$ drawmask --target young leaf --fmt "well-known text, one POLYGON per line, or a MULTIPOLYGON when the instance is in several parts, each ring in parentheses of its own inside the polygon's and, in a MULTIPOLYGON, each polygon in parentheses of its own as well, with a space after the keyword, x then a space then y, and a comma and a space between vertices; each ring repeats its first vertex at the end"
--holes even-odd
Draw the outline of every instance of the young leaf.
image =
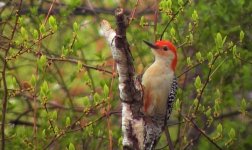
POLYGON ((90 105, 90 100, 86 95, 83 99, 83 104, 85 107, 89 107, 91 104, 90 105))
POLYGON ((223 125, 219 123, 217 126, 217 132, 221 134, 223 130, 222 126, 223 125))
POLYGON ((48 85, 46 81, 44 81, 40 88, 40 93, 42 97, 48 97, 50 92, 48 86, 48 85))
POLYGON ((187 65, 188 67, 192 66, 192 62, 190 57, 187 57, 187 65))
POLYGON ((178 0, 178 3, 181 7, 184 3, 183 0, 178 0))
POLYGON ((105 84, 103 88, 103 90, 105 98, 109 96, 109 89, 107 85, 105 84))
POLYGON ((80 73, 81 72, 83 67, 82 68, 83 65, 81 61, 78 61, 77 65, 77 69, 80 73))
POLYGON ((75 146, 71 143, 70 142, 68 149, 69 150, 75 150, 75 146))
POLYGON ((49 19, 49 24, 51 28, 55 31, 57 30, 57 26, 56 19, 52 16, 50 16, 49 19))
POLYGON ((197 76, 195 80, 194 84, 197 90, 200 90, 202 85, 201 80, 199 76, 197 76))
POLYGON ((172 5, 172 0, 168 0, 165 2, 166 8, 167 9, 171 9, 172 5))
POLYGON ((37 86, 36 85, 36 82, 37 80, 34 74, 32 74, 30 82, 33 87, 37 86))
POLYGON ((52 116, 51 114, 51 119, 56 120, 57 120, 57 114, 58 116, 57 111, 53 111, 52 116))
POLYGON ((211 110, 213 109, 209 108, 208 109, 205 113, 205 115, 209 118, 211 115, 211 110))
POLYGON ((42 138, 45 139, 46 137, 46 131, 47 130, 43 129, 42 134, 42 138))
POLYGON ((207 54, 207 58, 209 62, 210 65, 213 59, 213 55, 212 52, 210 52, 207 54))
POLYGON ((177 99, 175 103, 175 110, 180 111, 180 104, 181 104, 179 99, 177 99))
POLYGON ((46 31, 44 24, 41 24, 39 30, 41 34, 44 34, 46 31))
POLYGON ((240 34, 240 42, 242 42, 244 38, 244 33, 241 29, 240 34))
POLYGON ((95 104, 99 103, 100 99, 100 97, 98 93, 95 93, 94 96, 94 100, 95 104))
POLYGON ((196 59, 200 62, 202 62, 203 58, 202 57, 201 52, 197 52, 196 55, 196 59))
POLYGON ((170 29, 170 33, 172 37, 175 37, 175 29, 173 27, 170 29))
POLYGON ((199 101, 197 100, 199 99, 195 98, 193 104, 195 106, 197 106, 199 101))
POLYGON ((25 28, 23 27, 21 27, 21 32, 20 30, 22 37, 23 38, 25 39, 23 40, 28 40, 28 34, 25 28))
POLYGON ((216 45, 218 49, 221 48, 222 48, 223 38, 222 40, 222 35, 219 33, 217 33, 215 40, 216 45))
POLYGON ((234 139, 236 135, 235 130, 232 128, 231 128, 228 135, 229 135, 230 139, 234 139))
POLYGON ((74 22, 73 24, 73 28, 74 32, 78 32, 79 28, 79 26, 77 22, 74 22))
POLYGON ((245 113, 246 111, 247 103, 246 105, 246 100, 243 98, 241 102, 241 112, 245 113))
POLYGON ((192 15, 192 17, 193 21, 197 22, 198 20, 198 14, 196 10, 195 9, 192 15))
POLYGON ((140 26, 142 26, 143 27, 145 23, 145 19, 143 15, 140 20, 140 24, 139 22, 140 26))
POLYGON ((67 117, 65 123, 66 127, 70 126, 71 122, 71 121, 70 117, 67 117))
POLYGON ((37 64, 39 69, 42 70, 43 70, 43 69, 45 66, 47 62, 47 59, 45 55, 43 55, 38 59, 37 64))
POLYGON ((32 34, 33 34, 34 39, 38 39, 39 35, 37 30, 35 29, 34 29, 32 34))

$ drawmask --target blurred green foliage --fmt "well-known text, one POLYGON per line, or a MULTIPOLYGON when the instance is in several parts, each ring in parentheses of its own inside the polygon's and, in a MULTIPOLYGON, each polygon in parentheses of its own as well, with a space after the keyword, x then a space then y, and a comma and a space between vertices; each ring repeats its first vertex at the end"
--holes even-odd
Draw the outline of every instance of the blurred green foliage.
MULTIPOLYGON (((132 10, 136 7, 136 12, 133 20, 127 30, 127 36, 134 59, 134 63, 137 74, 143 73, 145 68, 153 61, 153 56, 142 40, 154 41, 159 39, 166 25, 171 19, 178 12, 164 33, 163 39, 169 39, 178 47, 179 59, 176 73, 179 78, 179 90, 170 123, 170 131, 176 149, 215 149, 214 145, 187 121, 185 117, 193 118, 194 122, 202 129, 211 140, 224 149, 238 149, 243 150, 252 148, 251 112, 252 86, 252 63, 251 42, 252 38, 251 23, 252 4, 249 0, 211 1, 203 0, 199 1, 195 0, 186 1, 161 0, 157 7, 153 0, 142 1, 136 6, 136 1, 130 0, 114 1, 110 0, 100 1, 63 0, 54 4, 50 16, 46 16, 53 1, 23 1, 16 30, 14 29, 18 0, 12 0, 0 9, 0 50, 1 61, 7 60, 6 72, 2 73, 1 78, 0 92, 1 102, 5 90, 3 86, 3 73, 6 77, 8 92, 5 131, 6 149, 99 149, 108 149, 111 141, 114 149, 122 149, 120 103, 114 65, 109 47, 99 32, 99 23, 102 19, 106 19, 115 27, 114 9, 119 6, 124 7, 129 17, 132 10), (157 22, 155 23, 155 9, 159 10, 157 22), (12 32, 16 33, 13 39, 8 39, 12 32), (7 57, 3 54, 8 50, 7 57)), ((159 148, 167 145, 163 135, 158 145, 159 148)))

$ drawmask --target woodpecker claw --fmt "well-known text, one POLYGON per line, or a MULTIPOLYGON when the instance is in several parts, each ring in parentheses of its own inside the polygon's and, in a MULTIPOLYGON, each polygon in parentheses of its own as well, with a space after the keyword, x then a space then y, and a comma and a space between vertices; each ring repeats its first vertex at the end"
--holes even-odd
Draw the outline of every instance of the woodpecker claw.
POLYGON ((154 49, 158 49, 159 47, 155 45, 154 44, 144 40, 142 41, 150 47, 154 49))

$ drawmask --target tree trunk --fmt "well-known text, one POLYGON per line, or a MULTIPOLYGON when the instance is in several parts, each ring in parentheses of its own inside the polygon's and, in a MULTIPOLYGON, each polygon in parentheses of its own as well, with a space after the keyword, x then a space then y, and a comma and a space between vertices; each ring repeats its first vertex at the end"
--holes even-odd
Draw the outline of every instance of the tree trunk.
POLYGON ((112 29, 109 23, 105 19, 101 23, 101 30, 107 41, 110 46, 113 58, 115 61, 117 66, 117 70, 119 77, 119 85, 120 97, 122 104, 122 120, 123 142, 123 150, 132 150, 130 149, 139 150, 150 150, 154 149, 159 139, 164 127, 164 119, 157 120, 153 121, 147 118, 141 113, 142 103, 142 96, 143 92, 141 88, 141 83, 134 78, 135 74, 135 70, 133 64, 133 59, 130 50, 129 45, 127 41, 126 34, 127 23, 124 14, 123 9, 120 8, 115 11, 115 14, 117 27, 116 31, 112 29))

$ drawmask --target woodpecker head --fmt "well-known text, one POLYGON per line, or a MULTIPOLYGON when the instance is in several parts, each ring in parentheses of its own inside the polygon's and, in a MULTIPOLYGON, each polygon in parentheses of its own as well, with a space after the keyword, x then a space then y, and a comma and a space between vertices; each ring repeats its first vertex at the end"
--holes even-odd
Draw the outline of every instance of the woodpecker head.
POLYGON ((154 44, 147 41, 144 41, 147 45, 153 49, 153 52, 155 56, 155 60, 160 60, 165 62, 169 64, 173 71, 175 70, 177 62, 177 56, 176 47, 169 41, 165 40, 161 40, 154 43, 154 44))

